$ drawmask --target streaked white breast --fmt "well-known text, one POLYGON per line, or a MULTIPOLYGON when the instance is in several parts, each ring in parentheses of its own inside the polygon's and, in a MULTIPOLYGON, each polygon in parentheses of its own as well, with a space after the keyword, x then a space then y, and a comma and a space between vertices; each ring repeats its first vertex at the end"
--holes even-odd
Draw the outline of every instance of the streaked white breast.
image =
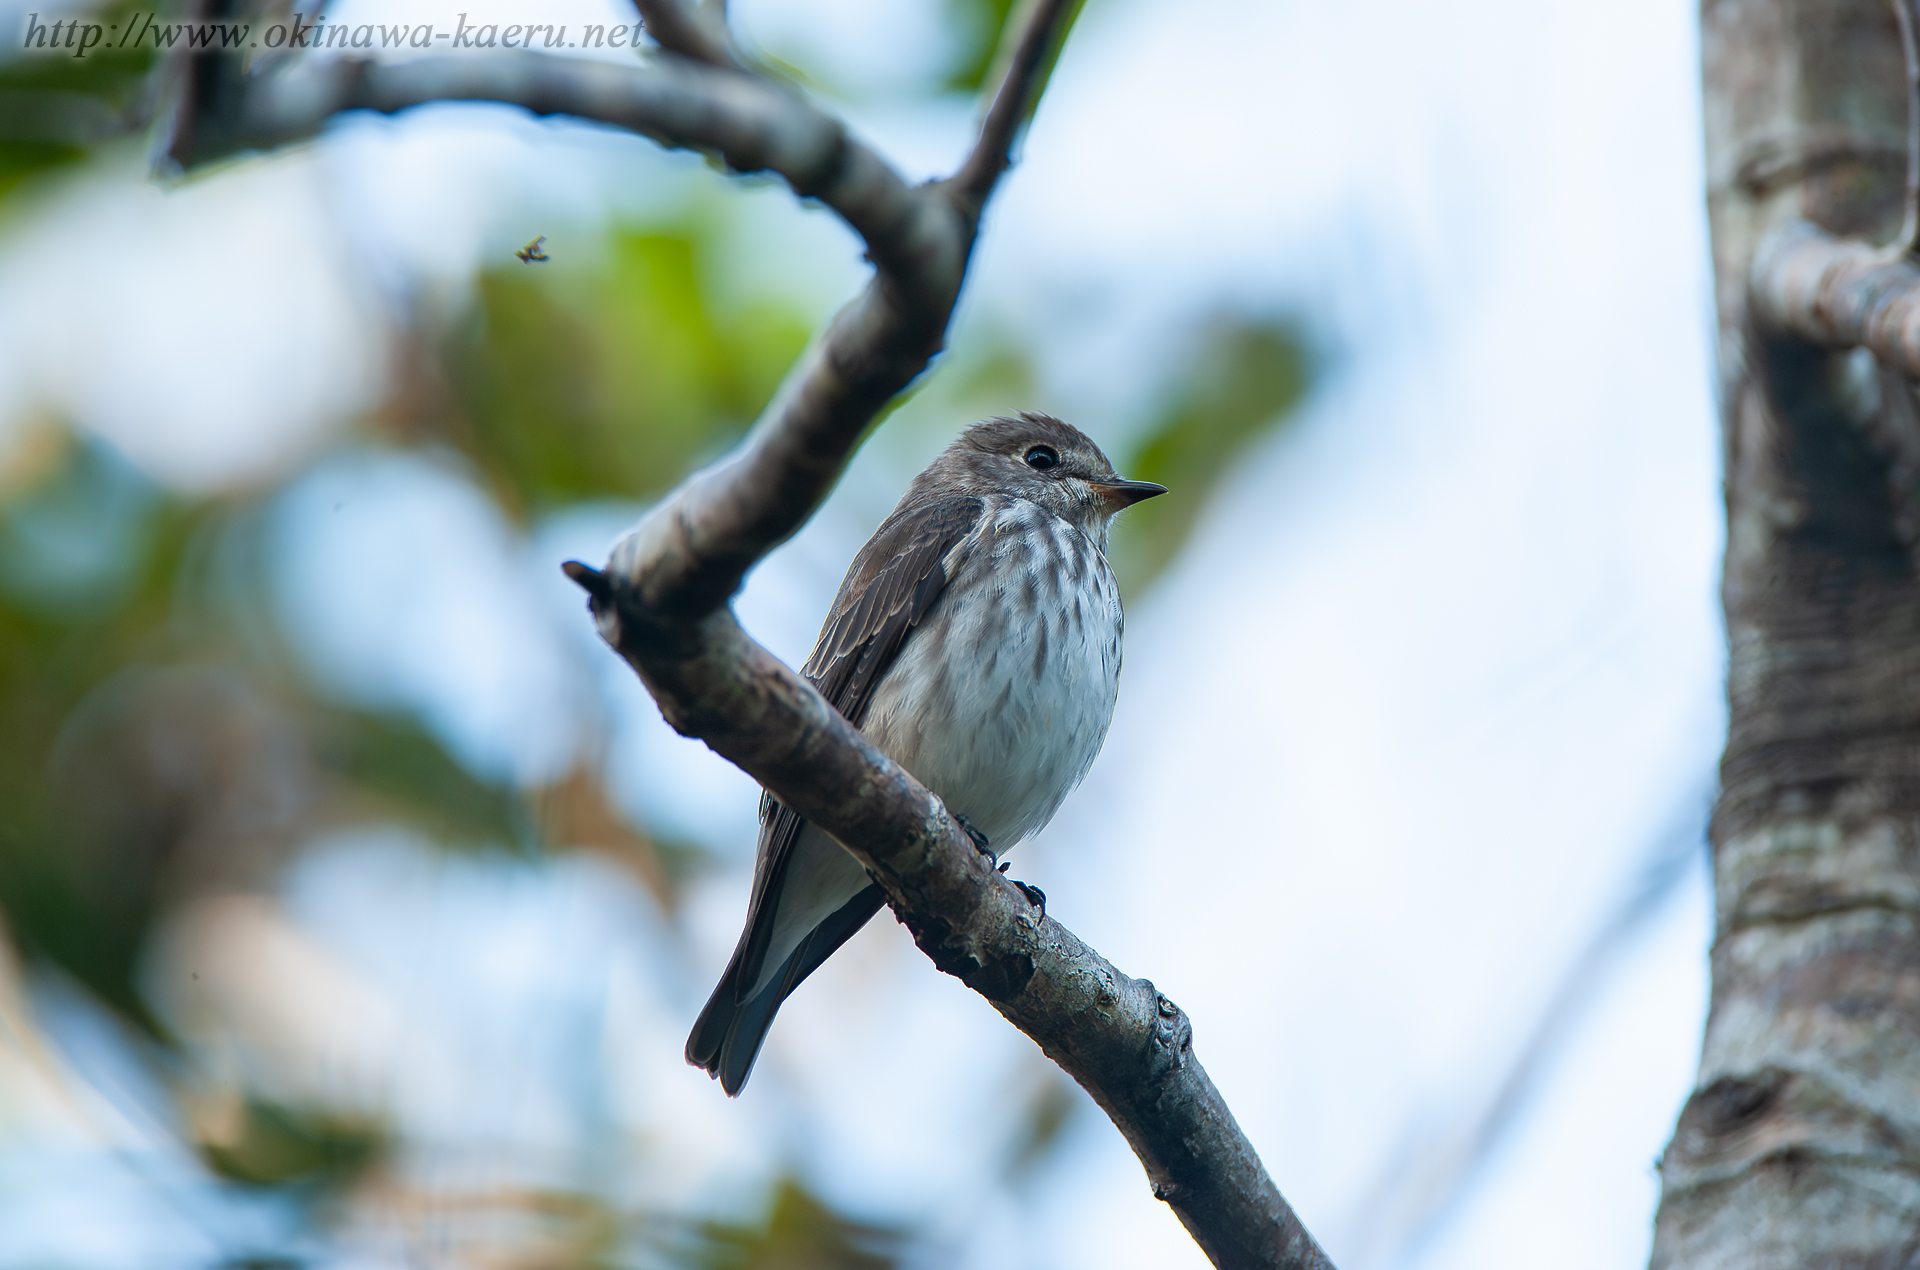
POLYGON ((1120 671, 1122 616, 1117 585, 1101 551, 1077 528, 1028 502, 1016 501, 991 509, 979 535, 955 550, 957 572, 877 688, 862 730, 1003 851, 1043 827, 1092 765, 1110 725, 1120 671))
MULTIPOLYGON (((991 508, 981 531, 955 547, 949 583, 874 690, 862 731, 990 839, 994 851, 1002 853, 1046 824, 1063 800, 1087 773, 1105 738, 1116 698, 1121 656, 1122 617, 1117 585, 1101 551, 1082 532, 1030 503, 1017 501, 991 508)), ((796 844, 777 909, 769 956, 752 990, 758 992, 807 932, 865 887, 869 881, 859 864, 820 829, 808 824, 796 844)))

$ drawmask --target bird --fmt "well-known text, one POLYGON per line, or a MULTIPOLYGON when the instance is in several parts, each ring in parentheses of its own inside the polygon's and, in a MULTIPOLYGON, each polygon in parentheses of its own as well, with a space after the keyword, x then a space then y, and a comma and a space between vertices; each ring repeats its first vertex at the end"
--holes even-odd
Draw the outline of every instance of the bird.
MULTIPOLYGON (((1103 451, 1081 431, 1046 413, 1024 412, 972 424, 914 479, 896 507, 854 558, 801 673, 850 723, 942 800, 991 860, 1044 826, 1088 771, 1104 741, 1117 697, 1123 617, 1119 589, 1106 557, 1110 521, 1123 508, 1167 491, 1154 482, 1119 479, 1103 451)), ((718 1080, 729 1097, 741 1093, 779 1008, 798 985, 884 906, 883 894, 858 861, 827 834, 767 794, 761 798, 756 866, 745 927, 724 973, 688 1037, 685 1059, 718 1080)))

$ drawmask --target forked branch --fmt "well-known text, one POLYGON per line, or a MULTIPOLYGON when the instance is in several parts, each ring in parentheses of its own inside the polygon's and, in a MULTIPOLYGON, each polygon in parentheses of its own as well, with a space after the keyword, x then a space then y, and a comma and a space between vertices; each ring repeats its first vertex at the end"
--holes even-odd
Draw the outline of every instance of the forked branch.
POLYGON ((896 913, 934 963, 976 989, 1090 1092, 1137 1151, 1153 1185, 1218 1267, 1330 1268, 1330 1263, 1284 1201, 1193 1053, 1187 1017, 1148 981, 1128 978, 1045 914, 988 865, 938 799, 864 739, 805 682, 742 631, 728 606, 749 568, 814 514, 876 414, 941 350, 984 209, 1036 100, 1080 0, 1035 0, 1011 28, 1005 74, 972 154, 955 178, 915 188, 797 92, 751 73, 712 12, 693 12, 676 0, 640 0, 645 22, 664 51, 644 66, 614 66, 528 55, 288 64, 188 96, 176 134, 175 157, 184 164, 309 137, 344 110, 397 111, 430 101, 489 100, 605 123, 720 157, 736 171, 777 171, 798 194, 821 200, 863 238, 876 273, 795 368, 746 440, 725 461, 685 481, 614 553, 605 572, 570 563, 604 638, 633 665, 676 730, 703 740, 852 851, 879 881, 896 913))

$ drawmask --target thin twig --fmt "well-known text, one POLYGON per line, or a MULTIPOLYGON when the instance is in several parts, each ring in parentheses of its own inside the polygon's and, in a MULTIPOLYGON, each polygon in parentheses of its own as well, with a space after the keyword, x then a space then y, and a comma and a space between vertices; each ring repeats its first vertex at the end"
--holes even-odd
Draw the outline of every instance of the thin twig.
POLYGON ((858 232, 882 269, 909 272, 924 259, 930 236, 945 237, 944 227, 925 224, 939 214, 876 153, 848 135, 843 125, 775 83, 677 58, 646 66, 564 59, 528 52, 429 57, 400 63, 369 59, 304 59, 252 80, 230 115, 197 118, 194 134, 177 156, 184 167, 204 163, 241 151, 280 147, 314 136, 343 112, 361 108, 390 114, 437 101, 488 101, 520 106, 534 114, 567 116, 606 124, 647 136, 670 148, 693 149, 717 155, 737 172, 777 171, 799 194, 822 201, 858 232))
POLYGON ((1021 128, 1032 116, 1059 45, 1083 0, 1029 0, 1021 20, 1009 24, 1004 60, 1007 67, 974 147, 960 170, 945 183, 951 195, 977 217, 998 180, 1011 164, 1013 147, 1021 128))
MULTIPOLYGON (((633 0, 646 30, 661 48, 675 54, 719 68, 751 73, 744 60, 739 57, 724 26, 716 26, 705 10, 684 5, 675 0, 633 0)), ((724 8, 719 16, 724 19, 724 8)))

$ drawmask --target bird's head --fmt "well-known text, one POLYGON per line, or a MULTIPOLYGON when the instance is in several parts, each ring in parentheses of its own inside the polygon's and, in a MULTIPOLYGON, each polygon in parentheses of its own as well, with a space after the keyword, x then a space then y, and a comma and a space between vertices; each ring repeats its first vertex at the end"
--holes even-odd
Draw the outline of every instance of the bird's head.
POLYGON ((1151 482, 1125 480, 1117 476, 1107 456, 1083 432, 1049 415, 1022 411, 1015 416, 992 418, 971 426, 917 479, 915 493, 999 494, 1029 500, 1076 525, 1104 547, 1108 523, 1113 515, 1138 501, 1166 492, 1165 487, 1151 482))

